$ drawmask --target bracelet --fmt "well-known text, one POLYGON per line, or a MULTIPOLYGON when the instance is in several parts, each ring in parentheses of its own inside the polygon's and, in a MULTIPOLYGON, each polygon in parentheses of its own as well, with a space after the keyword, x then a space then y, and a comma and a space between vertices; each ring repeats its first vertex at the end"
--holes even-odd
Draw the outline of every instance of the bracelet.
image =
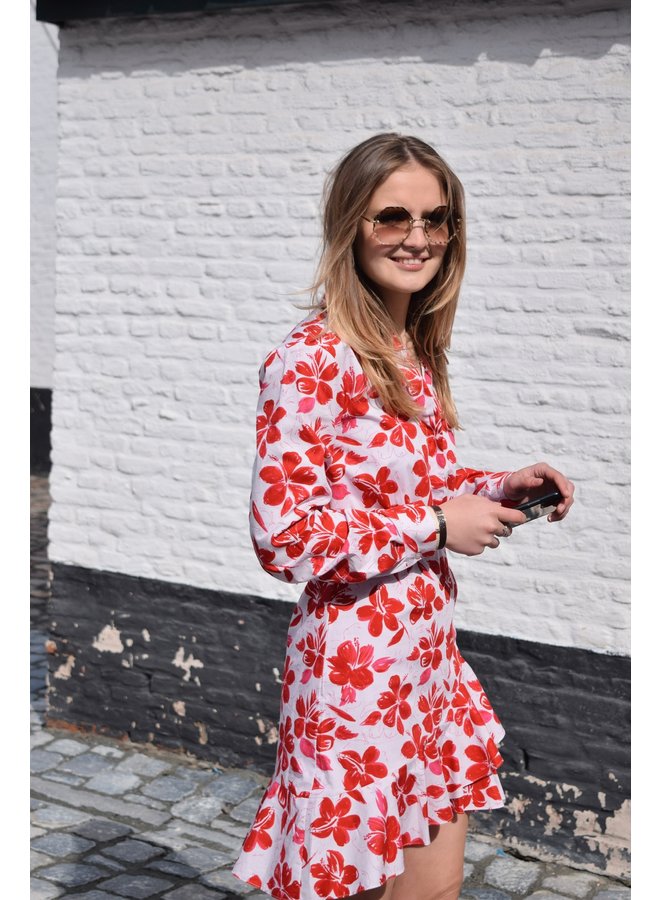
POLYGON ((437 549, 442 549, 445 547, 447 539, 447 528, 445 516, 441 506, 433 505, 431 507, 436 515, 438 522, 438 540, 437 549))

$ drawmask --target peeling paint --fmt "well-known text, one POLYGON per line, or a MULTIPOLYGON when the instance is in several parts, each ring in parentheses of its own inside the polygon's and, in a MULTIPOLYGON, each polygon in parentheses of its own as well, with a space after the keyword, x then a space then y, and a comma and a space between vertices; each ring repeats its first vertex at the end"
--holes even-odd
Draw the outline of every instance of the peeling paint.
POLYGON ((208 734, 207 729, 204 723, 199 721, 195 721, 194 725, 198 728, 199 734, 199 744, 204 745, 208 743, 208 734))
POLYGON ((258 682, 256 682, 255 685, 255 689, 257 692, 261 692, 261 684, 258 682))
POLYGON ((261 746, 263 744, 263 740, 260 736, 256 735, 257 736, 254 736, 255 743, 259 746, 261 746))
POLYGON ((562 827, 563 818, 560 812, 549 804, 545 807, 546 817, 546 823, 544 827, 544 835, 550 835, 562 827))
POLYGON ((131 668, 133 665, 134 658, 132 653, 128 653, 126 657, 121 660, 122 666, 126 668, 131 668))
POLYGON ((268 730, 266 737, 267 741, 267 744, 271 745, 277 742, 278 738, 278 730, 275 726, 271 726, 268 730))
POLYGON ((596 812, 591 810, 574 810, 573 815, 576 823, 575 836, 588 836, 596 834, 601 834, 602 830, 598 822, 598 816, 596 812))
POLYGON ((531 803, 531 799, 518 795, 509 801, 507 808, 514 816, 516 822, 519 822, 527 807, 531 803))
POLYGON ((521 777, 529 783, 537 785, 543 787, 547 787, 547 782, 532 775, 528 774, 521 777))
POLYGON ((598 792, 598 796, 599 804, 600 802, 602 808, 605 808, 606 804, 606 796, 605 792, 598 792))
MULTIPOLYGON (((175 656, 171 662, 174 665, 185 670, 184 681, 189 681, 191 677, 191 668, 203 668, 204 666, 202 661, 194 658, 192 654, 189 654, 187 658, 184 659, 184 647, 179 647, 175 656)), ((198 678, 194 678, 195 682, 199 685, 200 683, 198 678)))
POLYGON ((261 734, 264 734, 266 731, 266 726, 262 719, 258 717, 257 716, 255 720, 257 725, 257 726, 261 734))
POLYGON ((620 808, 606 819, 604 833, 597 819, 597 813, 592 811, 574 811, 574 816, 576 823, 576 836, 581 836, 585 838, 587 845, 591 851, 601 854, 605 863, 604 872, 612 877, 628 877, 630 869, 629 855, 630 839, 630 800, 625 800, 620 808))
POLYGON ((556 784, 556 789, 558 794, 561 799, 564 799, 564 795, 570 791, 573 792, 574 798, 575 799, 579 798, 582 794, 582 790, 575 786, 565 783, 560 784, 556 784))
POLYGON ((614 811, 613 815, 606 819, 605 828, 605 833, 629 842, 631 835, 631 806, 630 801, 626 799, 618 810, 614 811))
POLYGON ((145 628, 146 629, 143 629, 141 633, 144 641, 146 642, 150 642, 150 635, 149 631, 145 628))
POLYGON ((71 677, 72 671, 75 665, 75 655, 68 655, 65 663, 62 663, 53 674, 53 677, 56 678, 65 680, 71 677))
POLYGON ((576 837, 580 836, 584 838, 589 848, 592 852, 596 852, 598 848, 598 842, 597 837, 602 831, 597 819, 597 813, 591 810, 574 810, 573 814, 576 824, 574 833, 576 837))
POLYGON ((93 647, 101 652, 121 653, 124 649, 121 639, 121 632, 112 624, 107 624, 96 637, 92 643, 93 647))
POLYGON ((131 647, 132 646, 134 642, 132 638, 128 638, 125 643, 127 647, 131 647))
POLYGON ((282 684, 282 681, 281 681, 279 669, 276 667, 272 667, 272 671, 275 676, 275 683, 280 684, 282 684))
POLYGON ((233 649, 236 651, 238 651, 240 650, 240 646, 238 643, 233 645, 233 649))
POLYGON ((184 717, 186 714, 186 709, 185 702, 180 700, 172 702, 172 707, 177 715, 184 717))

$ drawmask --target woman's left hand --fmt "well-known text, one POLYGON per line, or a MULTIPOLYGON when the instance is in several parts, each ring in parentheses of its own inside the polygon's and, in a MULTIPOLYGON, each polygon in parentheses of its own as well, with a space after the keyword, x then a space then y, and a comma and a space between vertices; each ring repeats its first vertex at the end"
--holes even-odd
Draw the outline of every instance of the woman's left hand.
POLYGON ((543 461, 511 473, 504 481, 503 488, 506 498, 520 503, 540 497, 557 489, 562 495, 562 500, 548 517, 549 522, 560 521, 566 516, 573 502, 574 484, 563 475, 543 461))

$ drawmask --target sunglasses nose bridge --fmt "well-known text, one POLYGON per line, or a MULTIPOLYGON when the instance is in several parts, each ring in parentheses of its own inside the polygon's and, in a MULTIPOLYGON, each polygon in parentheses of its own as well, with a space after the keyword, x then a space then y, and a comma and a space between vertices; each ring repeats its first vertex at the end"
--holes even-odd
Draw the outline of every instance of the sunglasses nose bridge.
POLYGON ((427 244, 429 240, 428 227, 428 220, 424 218, 414 219, 411 216, 409 223, 409 228, 404 240, 405 241, 409 240, 413 234, 415 228, 422 228, 424 239, 427 244))

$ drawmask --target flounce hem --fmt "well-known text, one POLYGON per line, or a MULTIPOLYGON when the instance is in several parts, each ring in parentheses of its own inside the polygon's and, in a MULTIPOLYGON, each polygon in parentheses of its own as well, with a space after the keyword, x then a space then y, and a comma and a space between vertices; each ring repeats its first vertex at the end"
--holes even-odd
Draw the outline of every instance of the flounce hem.
POLYGON ((502 787, 495 770, 503 763, 497 745, 505 733, 497 720, 479 726, 459 753, 470 761, 465 769, 452 754, 453 735, 465 742, 465 734, 453 721, 444 724, 438 756, 434 759, 412 757, 387 782, 385 778, 372 778, 369 784, 329 782, 308 792, 298 792, 293 784, 274 776, 264 796, 232 874, 279 900, 301 900, 341 898, 373 888, 404 872, 403 847, 430 844, 430 828, 451 821, 455 815, 469 811, 499 808, 505 803, 502 787))

